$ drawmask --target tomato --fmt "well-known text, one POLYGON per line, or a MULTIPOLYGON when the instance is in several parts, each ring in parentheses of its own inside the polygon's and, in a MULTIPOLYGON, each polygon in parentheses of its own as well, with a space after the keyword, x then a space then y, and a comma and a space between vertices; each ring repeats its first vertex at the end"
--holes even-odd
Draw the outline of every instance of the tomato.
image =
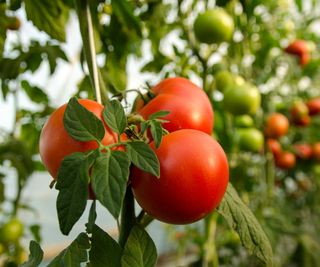
POLYGON ((4 243, 14 243, 18 241, 22 236, 24 232, 24 226, 22 222, 17 218, 12 218, 0 228, 0 240, 4 243))
POLYGON ((259 91, 256 87, 247 83, 240 86, 235 85, 227 89, 224 94, 224 98, 223 102, 225 109, 234 115, 252 114, 255 113, 260 106, 261 100, 261 96, 259 91))
POLYGON ((239 86, 245 84, 245 81, 241 76, 232 74, 232 73, 226 70, 220 70, 222 71, 218 71, 215 75, 215 81, 217 90, 221 91, 222 92, 226 91, 226 89, 233 86, 233 85, 237 85, 239 86))
MULTIPOLYGON (((78 141, 69 136, 64 127, 63 120, 64 112, 66 108, 66 104, 65 104, 52 113, 48 120, 45 124, 41 132, 39 148, 41 159, 46 168, 53 178, 56 179, 59 168, 64 157, 75 152, 84 152, 98 148, 98 145, 95 141, 83 142, 78 141)), ((103 106, 100 104, 94 101, 86 99, 80 99, 79 103, 103 121, 102 116, 103 106)), ((103 144, 106 145, 117 142, 117 135, 108 128, 106 124, 104 124, 105 128, 105 135, 102 141, 103 144)))
POLYGON ((290 109, 290 111, 293 121, 299 121, 308 114, 308 108, 305 103, 304 103, 301 101, 297 101, 295 102, 294 102, 290 109))
POLYGON ((282 169, 286 169, 286 170, 290 169, 294 167, 296 163, 296 158, 294 154, 290 152, 286 151, 283 151, 279 156, 275 158, 275 162, 276 166, 282 169))
POLYGON ((297 157, 304 160, 309 159, 311 158, 313 154, 313 150, 311 145, 307 144, 304 144, 300 143, 302 144, 297 144, 293 145, 294 151, 297 157))
POLYGON ((313 144, 312 148, 313 150, 313 158, 318 161, 320 161, 320 142, 313 144))
POLYGON ((311 116, 315 115, 320 114, 320 97, 316 98, 314 98, 306 102, 307 108, 308 106, 309 115, 311 116))
POLYGON ((267 144, 268 148, 272 153, 274 157, 276 157, 280 155, 282 151, 281 145, 277 140, 269 138, 267 141, 267 144))
POLYGON ((247 129, 242 129, 238 130, 239 136, 239 147, 240 149, 254 152, 258 152, 262 150, 264 143, 264 137, 262 133, 258 130, 254 128, 245 128, 247 129))
POLYGON ((219 43, 227 41, 230 41, 233 35, 234 29, 234 24, 233 19, 224 9, 220 8, 216 8, 214 9, 205 11, 204 13, 198 15, 194 23, 194 32, 196 37, 200 42, 210 44, 215 43, 219 43))
POLYGON ((164 110, 171 112, 162 118, 163 119, 169 121, 163 124, 163 127, 170 132, 176 131, 182 129, 194 129, 202 131, 211 135, 213 128, 213 110, 209 99, 203 90, 187 79, 179 77, 169 78, 162 81, 152 89, 152 93, 156 96, 144 106, 142 102, 136 104, 137 112, 146 119, 153 113, 164 110))
POLYGON ((160 163, 160 179, 135 167, 132 170, 130 179, 134 195, 138 203, 148 214, 157 219, 164 222, 174 224, 185 224, 194 222, 204 217, 214 209, 220 202, 226 190, 229 177, 228 162, 225 153, 219 144, 207 134, 193 129, 184 129, 169 134, 163 137, 163 140, 159 148, 155 149, 154 141, 150 143, 150 147, 155 151, 160 163))
POLYGON ((310 61, 309 50, 309 46, 307 42, 303 40, 294 40, 289 46, 284 49, 287 53, 297 56, 299 60, 300 65, 304 65, 308 63, 310 61))
POLYGON ((254 122, 251 116, 247 115, 243 115, 239 116, 235 117, 235 118, 234 122, 236 127, 247 128, 253 126, 254 122))
POLYGON ((266 136, 272 138, 278 138, 282 136, 287 134, 289 127, 289 122, 287 118, 283 115, 279 113, 272 113, 267 119, 266 123, 265 132, 266 136))

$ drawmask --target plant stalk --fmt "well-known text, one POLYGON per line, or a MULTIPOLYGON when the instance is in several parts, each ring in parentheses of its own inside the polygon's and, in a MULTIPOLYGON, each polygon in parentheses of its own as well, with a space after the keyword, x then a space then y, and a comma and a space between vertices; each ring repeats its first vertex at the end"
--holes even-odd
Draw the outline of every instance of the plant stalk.
POLYGON ((213 212, 207 216, 204 221, 205 223, 205 235, 207 239, 206 240, 203 246, 203 256, 202 267, 217 267, 219 266, 219 262, 215 243, 215 237, 217 226, 217 222, 218 214, 215 212, 213 212))

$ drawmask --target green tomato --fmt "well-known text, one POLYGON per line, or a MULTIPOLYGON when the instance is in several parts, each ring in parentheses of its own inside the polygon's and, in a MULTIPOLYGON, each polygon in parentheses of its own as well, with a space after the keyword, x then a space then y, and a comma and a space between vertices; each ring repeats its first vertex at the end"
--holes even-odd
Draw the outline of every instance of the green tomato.
POLYGON ((194 32, 196 37, 200 42, 210 44, 216 43, 220 43, 226 41, 230 41, 233 35, 234 29, 234 24, 233 19, 224 9, 220 8, 216 8, 214 9, 208 10, 201 14, 199 14, 194 23, 194 32))
POLYGON ((226 91, 228 88, 234 86, 234 85, 239 86, 245 84, 245 81, 243 77, 239 75, 235 75, 230 72, 226 70, 219 70, 215 75, 215 81, 217 90, 221 91, 222 92, 226 91))
POLYGON ((12 219, 3 225, 0 230, 0 238, 3 243, 14 243, 18 241, 23 234, 24 232, 24 226, 22 222, 17 218, 12 218, 12 219))
POLYGON ((254 123, 253 118, 248 115, 241 115, 236 117, 234 122, 236 127, 243 128, 245 128, 252 127, 254 123))
POLYGON ((238 130, 239 140, 238 139, 239 148, 246 151, 257 152, 261 151, 263 147, 264 143, 264 137, 262 133, 262 132, 257 129, 253 128, 248 128, 244 129, 240 129, 238 130))
POLYGON ((254 114, 258 109, 260 105, 261 101, 261 96, 259 90, 254 86, 246 83, 246 84, 239 86, 236 85, 228 88, 224 94, 224 98, 223 103, 225 109, 234 115, 254 114))

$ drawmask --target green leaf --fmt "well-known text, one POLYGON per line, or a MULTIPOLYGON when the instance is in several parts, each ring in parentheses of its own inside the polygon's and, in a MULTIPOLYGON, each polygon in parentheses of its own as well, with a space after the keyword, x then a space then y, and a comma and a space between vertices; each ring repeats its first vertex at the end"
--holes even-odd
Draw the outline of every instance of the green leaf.
POLYGON ((155 143, 156 148, 158 148, 160 145, 162 140, 163 132, 162 126, 160 122, 155 120, 154 120, 150 122, 150 126, 151 134, 155 143))
POLYGON ((170 111, 161 110, 161 111, 156 112, 150 115, 148 119, 151 120, 153 120, 159 118, 164 117, 170 113, 170 111))
POLYGON ((64 126, 70 136, 79 141, 86 141, 97 140, 101 141, 105 134, 105 130, 102 121, 96 117, 93 113, 89 111, 79 103, 75 97, 70 99, 70 100, 65 111, 64 116, 64 126))
POLYGON ((103 113, 103 117, 108 126, 115 132, 119 134, 123 133, 127 125, 126 116, 125 117, 125 112, 121 104, 118 100, 112 100, 110 101, 106 101, 105 106, 103 113))
POLYGON ((90 262, 92 267, 111 267, 120 266, 121 257, 122 253, 122 249, 121 248, 116 241, 105 232, 101 228, 94 224, 91 241, 91 249, 89 254, 90 262))
POLYGON ((21 85, 24 90, 28 96, 31 100, 37 103, 42 103, 47 104, 48 102, 48 97, 39 87, 35 86, 31 86, 28 81, 24 80, 22 82, 21 80, 21 85))
POLYGON ((140 38, 142 35, 141 28, 141 24, 138 18, 134 15, 132 7, 128 1, 122 1, 112 0, 112 7, 113 11, 116 15, 123 26, 125 26, 127 31, 130 31, 135 30, 135 31, 140 38))
POLYGON ((126 153, 121 151, 113 151, 111 152, 103 153, 95 162, 93 166, 92 175, 92 182, 93 190, 97 198, 110 212, 116 219, 119 216, 127 185, 129 174, 130 161, 126 153))
POLYGON ((154 151, 145 143, 141 141, 137 141, 133 142, 127 143, 127 152, 129 156, 129 157, 133 164, 142 170, 150 173, 158 177, 160 176, 160 168, 159 161, 154 151))
POLYGON ((43 257, 43 252, 41 248, 38 243, 34 241, 30 241, 29 248, 30 254, 27 262, 23 263, 20 267, 38 267, 42 261, 43 257))
POLYGON ((144 229, 143 229, 138 226, 134 226, 131 231, 127 241, 124 248, 123 255, 121 259, 121 267, 133 267, 131 266, 140 267, 154 267, 156 263, 157 259, 157 253, 156 248, 153 241, 144 229))
POLYGON ((257 256, 261 260, 268 266, 273 266, 273 255, 272 248, 268 239, 266 235, 261 226, 251 211, 242 201, 233 187, 231 183, 228 184, 227 190, 222 201, 217 210, 226 220, 231 228, 233 228, 239 235, 243 245, 249 252, 257 256))
POLYGON ((87 229, 87 233, 92 233, 94 225, 95 225, 96 217, 97 219, 96 206, 96 202, 95 199, 92 203, 91 207, 90 208, 88 223, 86 225, 87 229))
POLYGON ((60 191, 57 198, 57 209, 60 228, 63 234, 68 235, 74 224, 79 220, 85 209, 87 201, 88 193, 89 169, 94 160, 94 154, 87 154, 77 152, 65 157, 58 172, 58 177, 56 185, 56 189, 60 191))
POLYGON ((89 238, 86 233, 80 233, 76 239, 65 249, 56 257, 53 260, 47 267, 82 267, 81 263, 87 262, 88 260, 88 255, 87 251, 90 247, 89 238))
POLYGON ((54 1, 48 0, 37 1, 31 0, 25 0, 24 3, 27 16, 28 20, 31 20, 36 27, 40 30, 44 31, 53 38, 63 42, 65 41, 65 28, 68 18, 69 9, 63 2, 62 0, 58 0, 54 1))
POLYGON ((36 224, 32 225, 31 225, 29 229, 33 236, 36 241, 36 242, 41 243, 41 240, 40 227, 41 229, 40 225, 36 224))

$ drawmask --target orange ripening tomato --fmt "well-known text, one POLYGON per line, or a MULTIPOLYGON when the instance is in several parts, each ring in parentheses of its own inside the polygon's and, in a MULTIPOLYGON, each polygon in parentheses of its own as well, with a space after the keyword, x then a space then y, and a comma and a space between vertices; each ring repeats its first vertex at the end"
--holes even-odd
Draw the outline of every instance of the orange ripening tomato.
POLYGON ((275 158, 275 162, 276 166, 282 169, 288 170, 294 167, 296 163, 296 158, 294 154, 290 152, 286 151, 283 151, 279 156, 275 158))
POLYGON ((184 129, 169 134, 163 137, 163 141, 158 149, 155 149, 154 141, 150 143, 150 147, 155 151, 160 163, 160 177, 158 178, 135 167, 132 170, 130 179, 134 195, 138 203, 148 214, 157 219, 164 222, 174 224, 186 224, 194 222, 204 217, 214 209, 219 204, 223 197, 227 187, 229 176, 228 161, 223 149, 212 137, 200 131, 189 129, 184 129))
POLYGON ((313 158, 318 161, 320 161, 320 142, 313 144, 312 148, 313 150, 313 158))
POLYGON ((278 138, 282 136, 287 134, 289 127, 289 122, 287 118, 287 117, 279 113, 272 113, 267 119, 266 123, 265 132, 266 136, 272 138, 278 138))
MULTIPOLYGON (((84 152, 90 150, 97 149, 98 145, 95 141, 83 142, 73 139, 67 132, 64 127, 63 120, 64 113, 66 108, 66 103, 52 113, 42 130, 40 137, 39 150, 42 161, 48 171, 55 180, 63 158, 75 152, 84 152)), ((99 119, 103 121, 102 116, 103 106, 95 101, 86 99, 80 99, 78 102, 88 110, 96 115, 99 119)), ((103 145, 108 145, 117 142, 117 134, 111 131, 109 127, 104 122, 105 130, 105 135, 102 141, 103 145)))
POLYGON ((167 78, 151 89, 155 96, 154 98, 144 105, 141 100, 136 106, 136 111, 146 119, 152 114, 159 111, 169 111, 170 113, 162 118, 169 122, 163 123, 163 127, 170 132, 173 132, 182 129, 192 129, 199 130, 208 134, 211 134, 213 129, 213 110, 209 99, 203 90, 187 79, 179 77, 167 78))
POLYGON ((312 116, 319 114, 320 114, 320 97, 311 99, 308 101, 306 103, 307 106, 309 111, 309 115, 312 116))

